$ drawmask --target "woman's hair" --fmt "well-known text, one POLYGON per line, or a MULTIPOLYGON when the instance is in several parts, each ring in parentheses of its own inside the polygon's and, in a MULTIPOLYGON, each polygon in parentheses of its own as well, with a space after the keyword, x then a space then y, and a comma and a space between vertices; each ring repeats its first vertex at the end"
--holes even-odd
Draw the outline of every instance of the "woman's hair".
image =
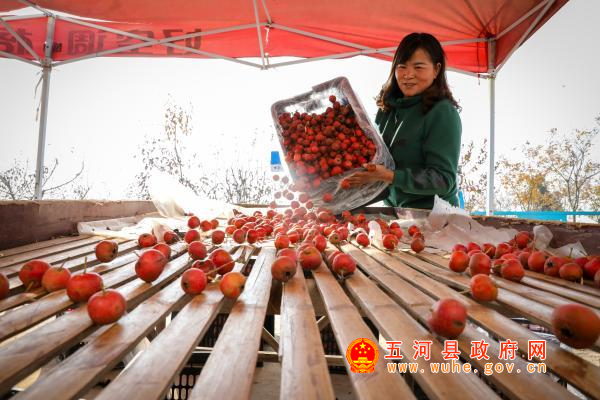
POLYGON ((384 102, 391 97, 401 97, 402 95, 395 76, 395 71, 398 64, 405 63, 409 60, 417 49, 421 49, 428 53, 432 61, 434 66, 439 63, 441 67, 431 86, 422 93, 422 98, 423 114, 426 114, 439 100, 448 99, 453 105, 453 106, 460 110, 460 107, 457 102, 453 97, 446 80, 446 59, 444 51, 440 43, 433 35, 426 33, 411 33, 405 37, 400 43, 395 53, 390 74, 387 80, 376 98, 376 103, 378 107, 384 111, 389 111, 389 106, 384 102))

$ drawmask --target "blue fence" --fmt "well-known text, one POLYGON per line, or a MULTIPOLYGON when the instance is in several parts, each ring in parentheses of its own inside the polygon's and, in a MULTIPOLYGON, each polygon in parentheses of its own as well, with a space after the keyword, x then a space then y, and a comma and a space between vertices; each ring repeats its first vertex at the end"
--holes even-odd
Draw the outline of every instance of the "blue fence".
MULTIPOLYGON (((518 218, 540 220, 549 220, 567 222, 569 216, 600 216, 600 211, 577 211, 573 212, 567 211, 494 211, 493 216, 502 216, 518 218)), ((470 213, 473 215, 485 215, 485 211, 475 211, 470 213)))

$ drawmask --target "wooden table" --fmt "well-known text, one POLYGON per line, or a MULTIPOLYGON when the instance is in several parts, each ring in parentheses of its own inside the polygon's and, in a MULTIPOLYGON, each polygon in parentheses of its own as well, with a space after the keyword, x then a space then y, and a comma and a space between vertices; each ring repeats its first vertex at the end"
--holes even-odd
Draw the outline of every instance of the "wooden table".
MULTIPOLYGON (((0 270, 10 278, 11 297, 0 301, 0 396, 14 393, 14 399, 52 399, 89 398, 108 399, 158 399, 167 398, 245 399, 251 396, 257 362, 277 362, 281 367, 280 399, 334 399, 335 395, 328 366, 344 365, 356 399, 420 398, 441 399, 489 399, 501 396, 516 399, 561 399, 576 398, 567 385, 592 398, 600 398, 600 367, 554 341, 548 339, 545 360, 531 360, 545 363, 548 373, 527 373, 527 341, 545 339, 526 327, 536 325, 541 330, 549 328, 551 311, 558 305, 575 302, 600 309, 600 289, 529 272, 519 285, 496 277, 499 287, 498 301, 490 304, 478 303, 462 292, 469 287, 469 277, 449 271, 446 258, 425 252, 418 255, 401 249, 389 253, 373 247, 361 248, 352 242, 341 244, 340 249, 354 257, 361 269, 341 283, 324 264, 313 273, 297 273, 292 280, 282 285, 271 280, 270 267, 276 253, 271 240, 257 247, 225 245, 237 261, 235 268, 249 275, 245 290, 237 301, 224 299, 214 282, 199 296, 187 296, 180 287, 180 275, 189 265, 185 243, 172 244, 173 256, 162 275, 152 285, 137 279, 133 266, 137 258, 135 241, 119 240, 119 256, 109 264, 100 264, 94 257, 94 246, 102 237, 78 236, 45 241, 4 251, 0 257, 0 270), (26 293, 16 275, 24 262, 39 257, 55 265, 64 263, 72 271, 80 271, 87 257, 88 269, 102 274, 105 285, 119 290, 127 299, 128 313, 113 325, 97 327, 89 319, 85 304, 73 304, 62 290, 48 295, 42 288, 26 293), (444 339, 429 333, 425 322, 436 299, 450 297, 458 299, 468 307, 469 324, 457 340, 462 362, 469 362, 478 373, 431 373, 430 364, 443 362, 444 339), (412 362, 414 340, 431 340, 431 360, 417 359, 418 373, 388 373, 387 363, 400 361, 385 359, 385 340, 402 341, 401 352, 406 362, 412 362), (373 373, 352 373, 344 355, 349 344, 357 338, 367 338, 379 344, 380 358, 373 373), (194 387, 189 394, 171 388, 191 357, 200 353, 209 355, 200 373, 185 383, 194 387), (500 360, 499 342, 508 339, 518 342, 520 357, 512 361, 500 360), (213 347, 198 346, 220 314, 227 317, 213 347), (321 330, 331 328, 341 355, 324 354, 321 330), (471 342, 484 340, 488 343, 488 360, 470 359, 471 342), (509 363, 522 372, 482 374, 486 363, 509 363), (264 328, 265 316, 280 314, 280 338, 264 328), (149 346, 132 359, 136 346, 150 338, 149 346), (13 390, 27 376, 30 383, 26 390, 13 390), (364 319, 365 315, 376 328, 375 332, 364 319)), ((598 345, 589 354, 597 357, 598 345)))

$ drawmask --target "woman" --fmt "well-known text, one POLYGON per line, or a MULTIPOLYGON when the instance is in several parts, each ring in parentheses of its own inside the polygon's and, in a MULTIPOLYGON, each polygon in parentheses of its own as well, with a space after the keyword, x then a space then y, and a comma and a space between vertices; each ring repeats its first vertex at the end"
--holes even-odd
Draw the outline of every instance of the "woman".
POLYGON ((390 170, 382 165, 370 166, 367 171, 355 173, 348 178, 351 187, 359 187, 369 182, 384 181, 390 185, 374 202, 382 200, 389 206, 426 209, 432 209, 435 194, 454 205, 458 205, 456 176, 461 143, 461 123, 458 111, 459 107, 448 86, 445 73, 445 55, 440 43, 434 36, 424 33, 413 33, 403 38, 396 51, 389 77, 376 99, 379 110, 374 120, 395 162, 395 170, 390 170))

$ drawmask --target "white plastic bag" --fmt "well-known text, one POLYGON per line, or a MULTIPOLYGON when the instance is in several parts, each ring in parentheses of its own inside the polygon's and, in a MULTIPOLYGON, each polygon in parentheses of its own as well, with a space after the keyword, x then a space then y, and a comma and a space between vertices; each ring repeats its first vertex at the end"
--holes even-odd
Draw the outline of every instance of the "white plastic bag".
POLYGON ((495 244, 511 240, 517 234, 516 230, 507 228, 499 229, 483 226, 476 221, 464 210, 453 206, 437 196, 435 196, 433 209, 427 221, 427 226, 423 232, 427 246, 433 247, 447 251, 451 251, 454 245, 459 243, 464 244, 471 242, 481 245, 487 242, 495 244))

